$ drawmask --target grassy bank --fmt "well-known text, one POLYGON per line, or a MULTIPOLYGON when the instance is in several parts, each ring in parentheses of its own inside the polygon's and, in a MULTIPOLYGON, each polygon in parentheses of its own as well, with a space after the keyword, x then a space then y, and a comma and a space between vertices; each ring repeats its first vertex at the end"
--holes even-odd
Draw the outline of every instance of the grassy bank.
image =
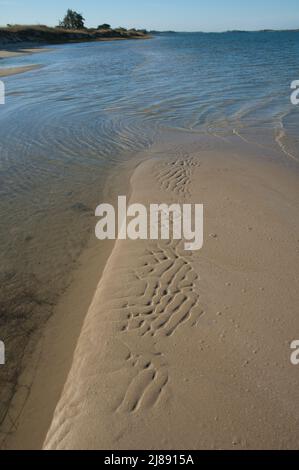
POLYGON ((13 25, 15 26, 3 27, 0 28, 0 46, 4 46, 12 44, 27 43, 34 43, 43 44, 50 43, 55 44, 71 42, 90 41, 117 39, 143 39, 149 37, 146 31, 133 29, 127 30, 123 28, 111 29, 92 29, 72 30, 59 27, 50 27, 43 25, 13 25))

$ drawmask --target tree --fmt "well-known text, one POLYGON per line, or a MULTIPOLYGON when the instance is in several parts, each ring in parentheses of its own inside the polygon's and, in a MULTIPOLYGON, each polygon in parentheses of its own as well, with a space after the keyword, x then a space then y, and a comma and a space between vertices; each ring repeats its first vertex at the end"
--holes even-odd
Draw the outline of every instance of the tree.
POLYGON ((59 24, 59 26, 68 29, 83 29, 84 27, 85 18, 83 18, 82 14, 70 9, 68 9, 66 14, 64 18, 59 24))
POLYGON ((107 30, 111 29, 111 26, 109 24, 103 23, 105 24, 99 25, 97 29, 107 30))

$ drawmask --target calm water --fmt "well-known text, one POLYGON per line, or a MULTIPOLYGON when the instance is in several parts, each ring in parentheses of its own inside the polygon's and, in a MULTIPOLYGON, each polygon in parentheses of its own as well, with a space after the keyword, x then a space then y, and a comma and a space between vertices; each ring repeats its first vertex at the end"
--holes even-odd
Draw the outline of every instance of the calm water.
POLYGON ((20 360, 29 335, 48 315, 67 282, 67 277, 93 227, 93 209, 100 201, 102 188, 109 169, 141 150, 148 148, 170 129, 218 137, 234 136, 242 141, 257 141, 261 145, 281 149, 282 158, 299 160, 299 108, 290 104, 290 83, 299 78, 299 33, 277 33, 182 34, 158 36, 150 40, 65 45, 53 47, 51 52, 1 61, 2 66, 42 64, 43 69, 4 79, 7 92, 7 104, 0 107, 0 241, 1 245, 0 264, 0 330, 3 340, 7 339, 12 367, 6 369, 6 378, 13 390, 15 366, 20 360))

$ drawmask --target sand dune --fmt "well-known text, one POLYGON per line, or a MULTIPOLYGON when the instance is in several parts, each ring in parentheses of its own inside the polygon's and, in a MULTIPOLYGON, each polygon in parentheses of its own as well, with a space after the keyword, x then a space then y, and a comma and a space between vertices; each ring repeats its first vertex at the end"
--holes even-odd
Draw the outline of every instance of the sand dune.
POLYGON ((186 252, 181 241, 142 241, 118 240, 110 257, 81 331, 72 366, 44 445, 44 449, 134 449, 297 448, 299 443, 297 394, 299 382, 297 370, 290 363, 290 344, 299 329, 297 306, 298 272, 298 190, 295 176, 288 171, 268 163, 258 163, 236 155, 206 151, 185 153, 177 149, 168 159, 151 158, 139 166, 131 180, 131 202, 150 203, 195 202, 205 205, 205 246, 200 252, 186 252))

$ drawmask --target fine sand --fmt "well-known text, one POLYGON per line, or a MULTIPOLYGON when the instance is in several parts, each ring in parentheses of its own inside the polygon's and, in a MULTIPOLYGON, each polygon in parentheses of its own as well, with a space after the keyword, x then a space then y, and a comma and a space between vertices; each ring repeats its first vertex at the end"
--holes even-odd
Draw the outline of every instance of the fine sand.
MULTIPOLYGON (((247 449, 299 448, 298 369, 290 363, 290 343, 299 337, 298 302, 299 214, 298 174, 273 162, 236 152, 201 150, 167 152, 167 158, 162 149, 148 154, 132 175, 130 202, 149 203, 191 202, 204 204, 205 239, 203 250, 196 252, 186 252, 181 241, 117 241, 107 263, 84 322, 69 373, 44 444, 45 449, 247 449)), ((45 386, 42 394, 46 397, 48 392, 45 386)))
MULTIPOLYGON (((0 387, 0 413, 1 417, 0 430, 0 449, 41 449, 52 419, 54 411, 60 396, 72 363, 73 355, 83 322, 95 292, 98 283, 108 258, 114 245, 114 241, 108 241, 100 242, 92 236, 88 244, 83 249, 82 253, 71 270, 67 283, 68 287, 58 298, 58 302, 53 303, 53 309, 46 324, 43 320, 43 315, 39 314, 39 320, 34 321, 29 343, 20 357, 19 369, 21 374, 14 376, 14 398, 10 402, 11 390, 11 383, 6 379, 5 375, 0 387)), ((138 163, 133 159, 128 163, 120 164, 115 171, 110 171, 105 184, 94 201, 95 206, 102 201, 112 202, 116 194, 128 194, 130 175, 138 163)), ((24 323, 19 321, 15 323, 13 332, 19 341, 13 346, 23 348, 20 339, 24 333, 24 323)), ((53 258, 53 268, 48 266, 54 279, 55 277, 55 252, 50 252, 49 256, 53 258)), ((71 224, 65 212, 64 224, 71 224)), ((7 366, 16 367, 15 361, 12 366, 8 355, 7 366)), ((79 213, 78 217, 84 217, 79 213)), ((78 238, 83 234, 79 233, 78 238)))

